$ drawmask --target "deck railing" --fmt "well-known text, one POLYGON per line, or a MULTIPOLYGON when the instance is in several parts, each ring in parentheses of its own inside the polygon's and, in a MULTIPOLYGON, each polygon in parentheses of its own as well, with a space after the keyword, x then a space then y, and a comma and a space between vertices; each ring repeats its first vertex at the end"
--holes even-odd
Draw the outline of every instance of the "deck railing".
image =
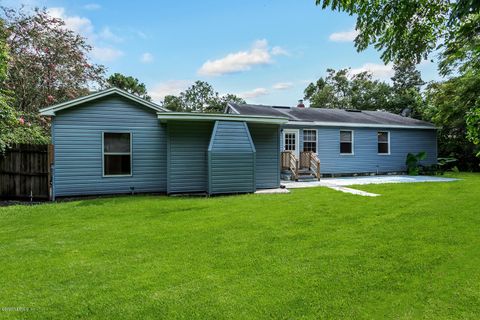
POLYGON ((292 151, 283 151, 282 153, 281 151, 281 156, 282 170, 289 170, 291 171, 293 180, 298 180, 299 161, 295 155, 292 151))
POLYGON ((318 157, 315 152, 309 151, 307 152, 301 152, 300 155, 300 168, 308 168, 315 176, 319 181, 320 179, 320 161, 318 157))

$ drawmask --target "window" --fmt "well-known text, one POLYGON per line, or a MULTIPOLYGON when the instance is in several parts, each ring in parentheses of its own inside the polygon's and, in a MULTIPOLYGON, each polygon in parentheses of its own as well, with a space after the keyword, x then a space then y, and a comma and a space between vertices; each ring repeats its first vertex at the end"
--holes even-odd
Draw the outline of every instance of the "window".
POLYGON ((378 154, 390 154, 389 143, 389 132, 385 131, 381 132, 379 132, 377 133, 378 145, 378 154))
POLYGON ((341 131, 340 132, 340 154, 353 154, 353 131, 349 130, 350 131, 343 130, 341 131))
POLYGON ((285 151, 295 151, 296 149, 296 133, 292 132, 285 132, 284 139, 284 145, 285 151))
POLYGON ((111 133, 103 132, 103 171, 104 176, 120 176, 131 175, 131 133, 111 133))
POLYGON ((304 137, 303 144, 303 151, 307 152, 311 151, 315 153, 317 152, 317 131, 313 129, 304 130, 303 131, 303 139, 304 137))

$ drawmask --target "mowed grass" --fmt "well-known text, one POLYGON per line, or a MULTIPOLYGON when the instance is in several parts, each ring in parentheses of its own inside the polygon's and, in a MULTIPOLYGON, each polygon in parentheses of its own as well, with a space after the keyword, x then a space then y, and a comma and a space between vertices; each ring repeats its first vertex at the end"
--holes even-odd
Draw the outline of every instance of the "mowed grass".
POLYGON ((0 318, 55 319, 89 318, 110 319, 251 319, 255 318, 294 319, 344 318, 383 319, 479 319, 480 312, 480 174, 459 174, 460 181, 445 183, 397 184, 360 186, 356 188, 383 195, 375 198, 357 196, 322 188, 294 190, 291 194, 268 195, 249 195, 203 198, 152 196, 118 197, 31 206, 0 207, 0 318))

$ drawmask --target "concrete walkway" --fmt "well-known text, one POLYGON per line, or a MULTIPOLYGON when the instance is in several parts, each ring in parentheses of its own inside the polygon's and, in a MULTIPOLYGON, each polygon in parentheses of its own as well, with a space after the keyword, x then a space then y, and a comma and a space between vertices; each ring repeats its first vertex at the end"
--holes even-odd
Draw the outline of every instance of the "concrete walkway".
POLYGON ((289 189, 315 187, 323 186, 339 191, 358 195, 375 197, 380 195, 345 187, 352 185, 378 184, 393 183, 405 183, 428 182, 445 182, 456 181, 457 179, 432 176, 418 176, 396 175, 385 176, 370 176, 352 177, 330 178, 323 178, 319 181, 304 182, 286 181, 280 183, 289 189))

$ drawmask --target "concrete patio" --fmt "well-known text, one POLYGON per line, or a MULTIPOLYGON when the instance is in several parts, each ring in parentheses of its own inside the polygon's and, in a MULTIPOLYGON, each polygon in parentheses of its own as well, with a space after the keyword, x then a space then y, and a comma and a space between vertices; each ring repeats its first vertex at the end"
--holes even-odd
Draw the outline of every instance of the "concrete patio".
POLYGON ((458 180, 458 179, 430 176, 386 175, 388 176, 371 176, 351 177, 329 178, 323 178, 319 181, 298 182, 294 181, 282 181, 281 184, 287 189, 315 187, 319 187, 321 186, 330 188, 339 191, 358 195, 375 197, 380 195, 346 187, 347 186, 355 185, 376 184, 399 183, 408 183, 431 182, 449 182, 458 180))

